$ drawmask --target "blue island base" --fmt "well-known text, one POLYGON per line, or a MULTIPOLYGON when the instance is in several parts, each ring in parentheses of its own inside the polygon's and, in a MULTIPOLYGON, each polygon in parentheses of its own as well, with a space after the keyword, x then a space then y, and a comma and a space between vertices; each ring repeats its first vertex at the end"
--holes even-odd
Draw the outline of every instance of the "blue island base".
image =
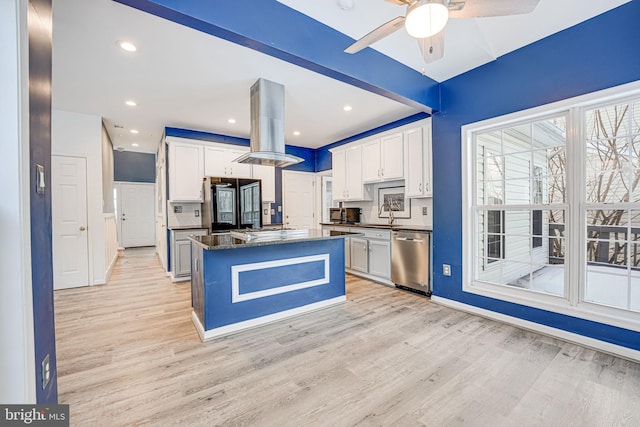
POLYGON ((201 339, 206 340, 345 302, 344 240, 334 238, 254 246, 236 246, 232 248, 209 249, 196 241, 192 241, 192 320, 201 339))

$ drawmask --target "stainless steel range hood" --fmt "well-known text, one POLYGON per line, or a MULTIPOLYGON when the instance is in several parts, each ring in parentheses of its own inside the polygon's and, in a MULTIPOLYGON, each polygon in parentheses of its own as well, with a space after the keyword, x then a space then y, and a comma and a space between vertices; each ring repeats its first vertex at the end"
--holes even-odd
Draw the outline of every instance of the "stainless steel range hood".
POLYGON ((284 167, 302 162, 302 158, 285 153, 284 128, 284 86, 261 78, 252 85, 250 91, 251 120, 250 141, 250 152, 234 160, 235 162, 284 167))

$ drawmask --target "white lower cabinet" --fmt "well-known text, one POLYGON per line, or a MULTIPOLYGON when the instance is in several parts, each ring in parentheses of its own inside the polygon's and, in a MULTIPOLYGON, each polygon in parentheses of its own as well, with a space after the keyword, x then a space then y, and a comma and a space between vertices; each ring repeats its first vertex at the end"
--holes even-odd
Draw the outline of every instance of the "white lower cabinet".
POLYGON ((388 279, 391 277, 390 266, 391 249, 389 241, 375 240, 368 240, 369 248, 369 274, 388 279))
POLYGON ((176 258, 174 276, 178 277, 183 276, 189 276, 191 272, 190 261, 190 240, 175 241, 175 260, 176 258))
POLYGON ((390 283, 391 275, 391 252, 390 231, 386 230, 366 229, 360 229, 350 228, 351 232, 365 233, 363 237, 351 237, 350 248, 351 259, 350 260, 350 271, 357 273, 362 273, 367 276, 374 276, 390 283))
POLYGON ((171 262, 171 274, 174 280, 188 280, 191 274, 191 262, 190 241, 188 236, 193 235, 201 236, 207 234, 207 229, 195 228, 191 229, 171 230, 172 245, 171 262))
POLYGON ((350 251, 351 255, 350 259, 351 269, 357 271, 364 273, 368 273, 369 254, 368 253, 368 240, 358 237, 353 237, 349 239, 351 240, 350 251))

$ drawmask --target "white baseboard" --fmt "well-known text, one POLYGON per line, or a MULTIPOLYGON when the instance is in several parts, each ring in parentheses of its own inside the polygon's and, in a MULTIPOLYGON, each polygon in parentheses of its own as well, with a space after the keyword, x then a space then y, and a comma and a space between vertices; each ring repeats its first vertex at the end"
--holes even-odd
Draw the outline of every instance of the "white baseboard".
POLYGON ((640 351, 635 350, 603 341, 555 328, 529 321, 480 308, 449 299, 432 295, 431 301, 438 304, 487 318, 505 323, 545 335, 560 339, 594 349, 606 353, 636 362, 640 362, 640 351))
POLYGON ((176 277, 171 273, 168 274, 168 275, 171 279, 172 282, 180 282, 189 281, 191 280, 191 276, 176 277))
POLYGON ((232 334, 250 328, 260 326, 321 309, 334 305, 342 303, 346 301, 346 296, 340 296, 335 298, 330 299, 314 303, 288 310, 256 318, 212 329, 205 331, 203 326, 194 311, 192 311, 191 317, 195 327, 201 340, 205 341, 222 336, 232 334))

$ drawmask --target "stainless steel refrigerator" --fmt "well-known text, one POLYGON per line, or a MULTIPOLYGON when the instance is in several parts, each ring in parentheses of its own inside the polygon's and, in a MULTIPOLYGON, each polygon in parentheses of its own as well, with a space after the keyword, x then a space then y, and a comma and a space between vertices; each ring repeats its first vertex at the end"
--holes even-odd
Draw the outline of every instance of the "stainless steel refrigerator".
POLYGON ((209 177, 204 180, 204 200, 202 212, 203 223, 212 233, 247 228, 262 228, 261 208, 262 204, 261 193, 261 179, 245 179, 214 177, 209 177))

